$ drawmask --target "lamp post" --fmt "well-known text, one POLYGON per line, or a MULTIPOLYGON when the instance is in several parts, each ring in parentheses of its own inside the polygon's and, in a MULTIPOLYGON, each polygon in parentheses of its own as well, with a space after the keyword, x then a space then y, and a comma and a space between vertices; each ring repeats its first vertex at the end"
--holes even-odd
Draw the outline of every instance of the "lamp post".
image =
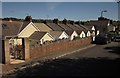
POLYGON ((102 12, 101 10, 101 17, 103 17, 102 14, 103 16, 103 12, 107 12, 107 10, 103 10, 102 12))
POLYGON ((118 22, 120 19, 120 1, 117 1, 118 5, 118 22))
MULTIPOLYGON (((120 0, 116 0, 118 5, 118 18, 117 31, 118 36, 120 32, 120 22, 119 24, 120 18, 120 0)), ((120 47, 120 42, 118 42, 118 47, 120 47)), ((116 30, 115 29, 115 31, 116 31, 116 30)))

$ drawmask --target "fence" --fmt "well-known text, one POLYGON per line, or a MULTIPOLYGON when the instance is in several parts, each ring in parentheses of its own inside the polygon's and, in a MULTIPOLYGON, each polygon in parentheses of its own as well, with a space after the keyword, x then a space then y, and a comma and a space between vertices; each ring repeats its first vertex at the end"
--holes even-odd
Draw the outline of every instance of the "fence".
POLYGON ((41 57, 46 56, 52 53, 56 53, 66 51, 70 49, 74 49, 89 45, 90 45, 92 40, 90 39, 92 38, 83 38, 85 39, 72 40, 74 41, 63 40, 55 42, 49 44, 39 45, 35 47, 30 48, 30 58, 32 59, 41 57))

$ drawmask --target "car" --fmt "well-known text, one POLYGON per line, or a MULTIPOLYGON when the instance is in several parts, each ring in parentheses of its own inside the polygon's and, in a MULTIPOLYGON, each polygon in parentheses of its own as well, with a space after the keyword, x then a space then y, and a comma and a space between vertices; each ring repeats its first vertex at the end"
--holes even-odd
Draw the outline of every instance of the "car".
POLYGON ((115 35, 116 34, 108 34, 108 35, 111 39, 111 41, 114 41, 115 35))
POLYGON ((116 42, 120 42, 120 36, 115 36, 114 41, 116 42))
POLYGON ((98 44, 107 44, 111 42, 111 37, 107 34, 100 34, 96 36, 95 39, 95 43, 98 44))

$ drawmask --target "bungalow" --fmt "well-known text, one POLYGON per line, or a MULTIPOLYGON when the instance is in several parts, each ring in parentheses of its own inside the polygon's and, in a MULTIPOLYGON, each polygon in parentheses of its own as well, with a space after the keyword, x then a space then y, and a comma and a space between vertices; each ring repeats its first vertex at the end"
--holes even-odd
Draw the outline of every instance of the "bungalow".
POLYGON ((17 38, 19 31, 20 27, 21 29, 22 22, 14 21, 2 21, 2 36, 3 40, 9 38, 9 43, 15 42, 14 43, 13 45, 22 44, 22 43, 21 39, 14 39, 17 38))
POLYGON ((86 37, 90 37, 91 35, 91 33, 89 29, 82 25, 75 24, 75 26, 79 29, 84 31, 86 35, 86 37))
POLYGON ((66 25, 61 23, 57 24, 62 28, 65 30, 63 31, 75 31, 73 29, 66 25))
MULTIPOLYGON (((88 26, 84 25, 84 28, 89 30, 89 31, 92 33, 90 34, 95 36, 95 30, 96 30, 94 25, 86 25, 88 26)), ((81 26, 82 26, 82 25, 81 24, 81 26)))
POLYGON ((65 30, 58 25, 59 24, 53 23, 46 23, 46 25, 54 31, 63 31, 65 30))
POLYGON ((75 36, 76 38, 78 35, 76 31, 75 31, 71 28, 64 24, 60 23, 58 25, 63 28, 65 32, 69 35, 70 40, 73 40, 75 36))
POLYGON ((69 38, 68 34, 64 31, 50 31, 49 33, 53 36, 55 40, 64 39, 65 39, 69 38))
POLYGON ((34 25, 32 21, 32 17, 30 16, 26 16, 24 21, 21 26, 19 30, 18 37, 30 38, 28 37, 36 31, 40 31, 39 28, 34 25))
POLYGON ((52 30, 52 29, 48 27, 48 26, 43 23, 34 23, 35 26, 42 32, 47 32, 52 30))
POLYGON ((53 41, 55 39, 51 36, 52 35, 47 32, 45 32, 35 31, 29 38, 32 42, 35 41, 36 41, 37 44, 44 44, 46 42, 53 41))
POLYGON ((2 27, 2 63, 9 64, 13 61, 14 58, 15 60, 20 59, 22 58, 17 58, 19 57, 19 56, 17 49, 14 49, 18 47, 16 46, 19 45, 23 47, 22 52, 21 50, 22 57, 23 58, 21 59, 27 60, 30 58, 29 53, 30 55, 29 50, 29 45, 28 47, 29 43, 27 38, 18 37, 19 31, 20 33, 21 25, 23 25, 23 23, 18 21, 14 21, 10 20, 12 21, 2 21, 2 25, 1 23, 2 27), (10 46, 12 46, 12 50, 11 47, 10 46), (16 51, 13 51, 14 50, 16 51))
POLYGON ((21 27, 19 31, 18 37, 25 37, 29 38, 31 34, 32 34, 36 31, 40 31, 40 29, 33 24, 33 23, 28 21, 24 21, 22 25, 21 26, 21 27))
POLYGON ((76 31, 77 33, 80 37, 81 38, 85 38, 86 36, 85 32, 82 30, 78 30, 80 31, 76 31))
POLYGON ((65 31, 69 36, 70 40, 72 40, 79 35, 77 33, 76 31, 65 31))
POLYGON ((77 32, 77 33, 80 37, 81 38, 87 37, 86 36, 85 31, 83 29, 77 28, 73 23, 71 24, 67 24, 67 26, 68 26, 73 29, 73 30, 77 32))

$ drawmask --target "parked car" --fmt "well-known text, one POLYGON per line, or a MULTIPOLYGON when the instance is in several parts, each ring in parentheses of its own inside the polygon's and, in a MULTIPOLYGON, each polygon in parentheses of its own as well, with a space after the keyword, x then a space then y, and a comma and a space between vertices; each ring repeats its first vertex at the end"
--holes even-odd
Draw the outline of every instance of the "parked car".
POLYGON ((115 35, 116 31, 111 31, 107 33, 111 36, 111 41, 114 41, 114 38, 116 34, 115 35))
POLYGON ((98 44, 107 44, 111 42, 111 36, 108 34, 99 34, 99 35, 95 37, 95 43, 98 44))
POLYGON ((113 34, 108 34, 111 39, 111 41, 114 41, 115 35, 113 34))
POLYGON ((115 36, 114 41, 116 42, 120 42, 120 36, 115 36))

